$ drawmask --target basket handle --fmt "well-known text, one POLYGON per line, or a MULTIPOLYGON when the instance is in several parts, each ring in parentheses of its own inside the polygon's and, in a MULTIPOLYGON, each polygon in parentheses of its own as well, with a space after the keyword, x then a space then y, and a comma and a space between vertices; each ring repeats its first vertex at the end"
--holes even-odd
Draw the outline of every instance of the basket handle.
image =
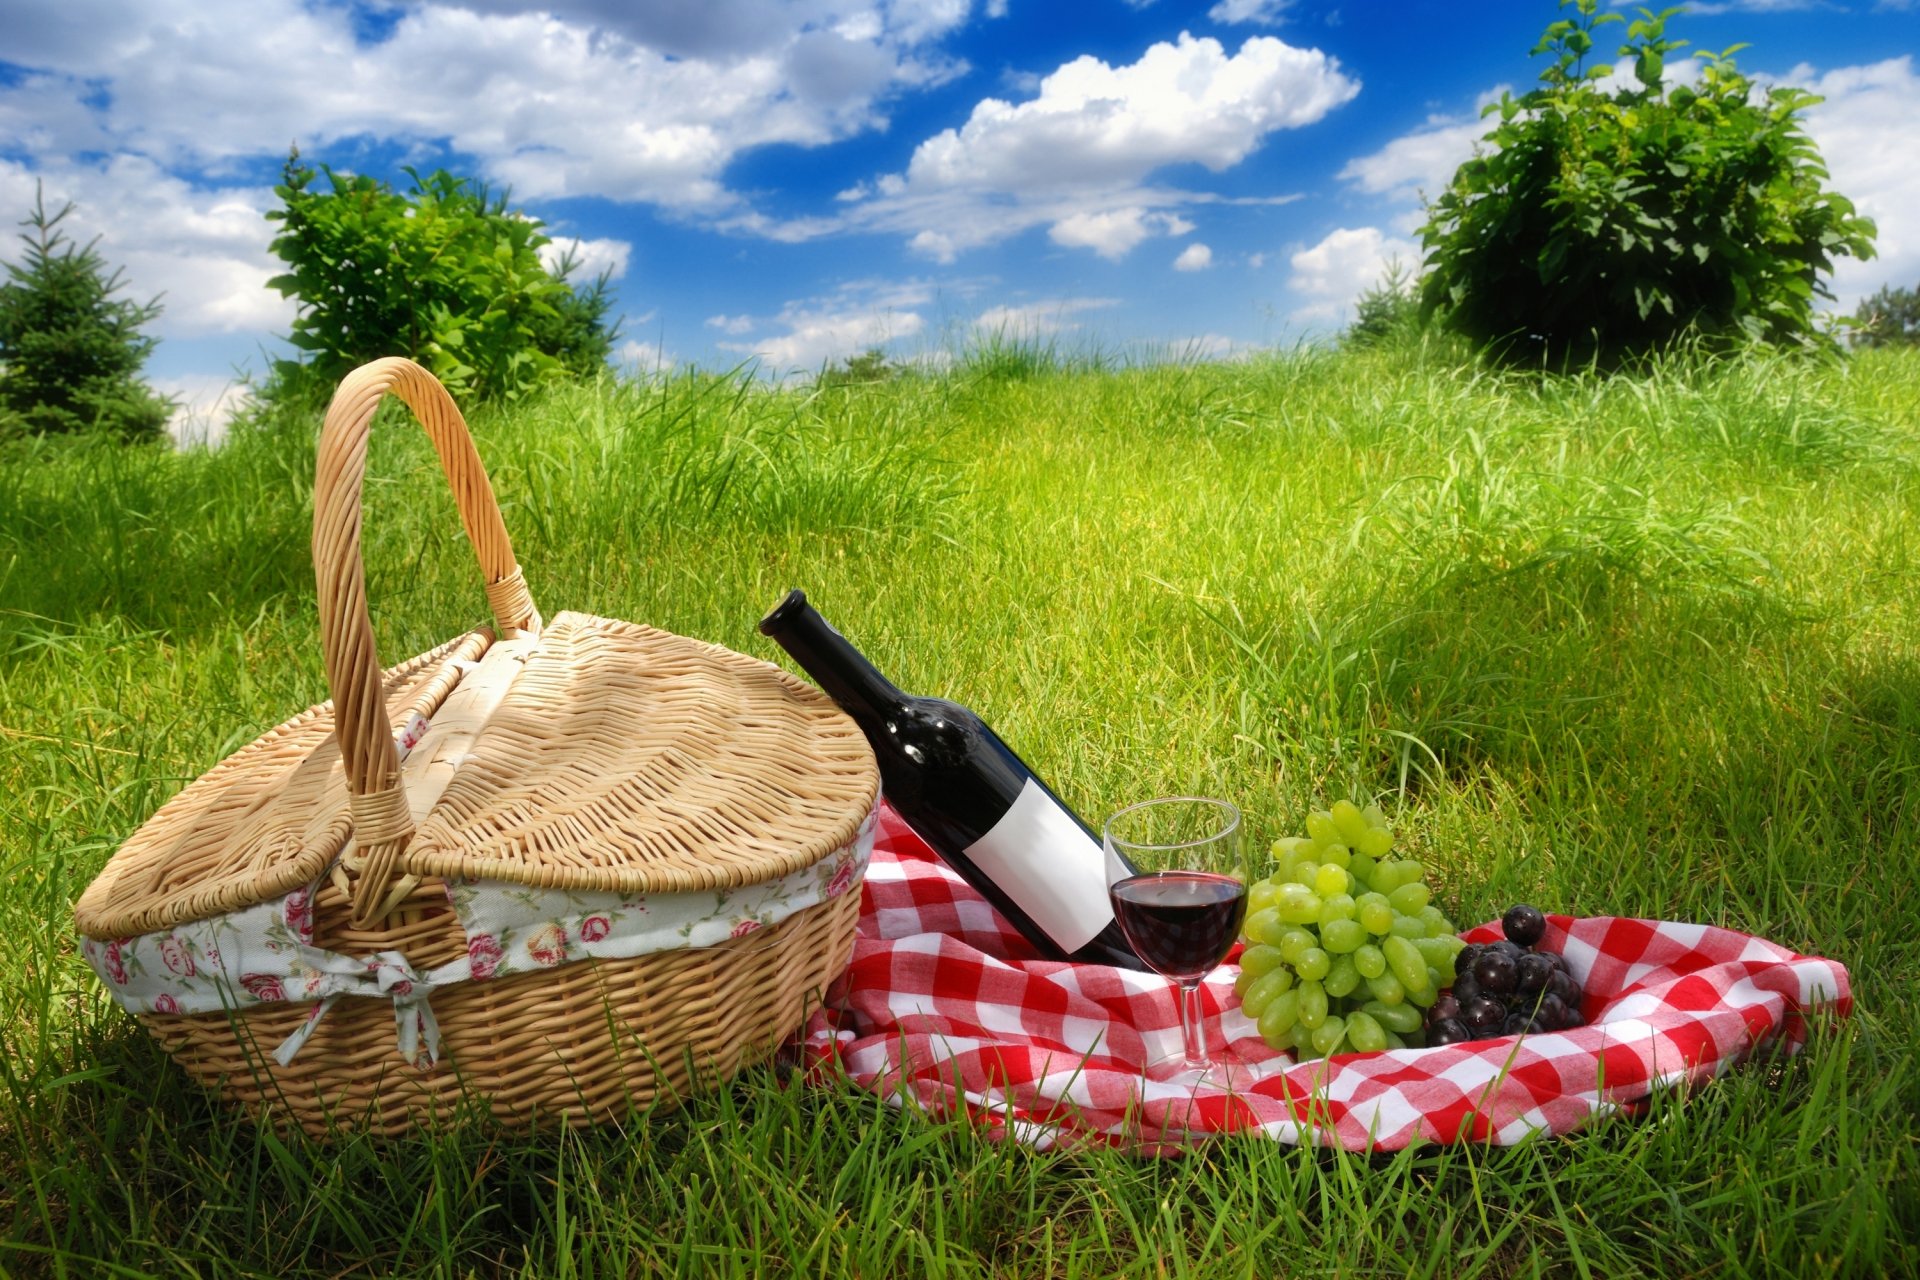
POLYGON ((411 359, 392 357, 365 364, 344 377, 329 407, 318 446, 312 543, 317 582, 322 645, 362 873, 354 894, 352 923, 357 927, 370 927, 412 883, 390 892, 397 863, 414 831, 400 779, 399 758, 386 713, 379 660, 368 610, 361 539, 363 483, 371 419, 389 391, 402 399, 431 439, 482 570, 489 602, 502 634, 538 630, 542 623, 516 562, 495 496, 462 416, 442 383, 411 359))

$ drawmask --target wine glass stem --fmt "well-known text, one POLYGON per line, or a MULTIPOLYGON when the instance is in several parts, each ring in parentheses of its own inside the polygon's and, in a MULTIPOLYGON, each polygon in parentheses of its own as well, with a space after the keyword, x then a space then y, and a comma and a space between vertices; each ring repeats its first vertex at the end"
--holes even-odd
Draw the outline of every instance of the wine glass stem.
POLYGON ((1179 982, 1181 1018, 1186 1068, 1204 1071, 1211 1066, 1208 1054, 1202 1015, 1199 979, 1179 982))

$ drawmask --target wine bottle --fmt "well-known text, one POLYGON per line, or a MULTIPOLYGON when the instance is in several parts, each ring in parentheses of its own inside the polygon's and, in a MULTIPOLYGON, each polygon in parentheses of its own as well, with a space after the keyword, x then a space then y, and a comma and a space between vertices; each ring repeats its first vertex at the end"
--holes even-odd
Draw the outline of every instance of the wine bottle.
POLYGON ((860 727, 876 754, 887 799, 911 828, 1048 958, 1146 969, 1116 924, 1108 893, 1105 856, 1100 840, 973 711, 948 700, 910 696, 891 683, 808 603, 802 590, 794 590, 760 622, 760 632, 776 641, 860 727))

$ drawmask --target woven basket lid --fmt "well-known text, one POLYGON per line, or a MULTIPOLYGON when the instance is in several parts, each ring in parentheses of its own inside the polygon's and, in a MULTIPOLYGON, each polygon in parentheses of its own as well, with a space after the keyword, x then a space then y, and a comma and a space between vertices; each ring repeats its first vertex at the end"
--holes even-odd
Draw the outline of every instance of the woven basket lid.
POLYGON ((776 878, 816 862, 851 842, 878 798, 878 769, 862 734, 825 696, 770 663, 646 626, 566 611, 543 624, 524 585, 464 425, 437 381, 409 361, 380 361, 348 379, 329 414, 316 493, 315 549, 332 701, 310 709, 237 752, 173 798, 121 847, 75 908, 81 932, 101 939, 145 933, 243 908, 314 882, 337 858, 354 860, 356 918, 376 918, 394 886, 425 876, 484 878, 539 887, 650 893, 724 889, 776 878), (358 488, 367 420, 388 389, 405 399, 434 440, 485 573, 499 628, 474 632, 382 673, 367 620, 358 545, 358 488), (427 732, 403 766, 393 736, 424 715, 427 732), (345 407, 357 377, 382 374, 345 407))

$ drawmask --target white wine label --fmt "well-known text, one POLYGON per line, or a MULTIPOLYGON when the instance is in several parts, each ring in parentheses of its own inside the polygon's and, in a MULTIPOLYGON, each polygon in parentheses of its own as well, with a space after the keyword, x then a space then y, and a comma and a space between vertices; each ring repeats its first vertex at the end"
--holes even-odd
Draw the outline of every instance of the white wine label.
POLYGON ((1064 951, 1070 953, 1086 945, 1114 919, 1107 890, 1103 848, 1030 777, 1012 806, 986 834, 965 849, 965 855, 995 883, 1064 951))

